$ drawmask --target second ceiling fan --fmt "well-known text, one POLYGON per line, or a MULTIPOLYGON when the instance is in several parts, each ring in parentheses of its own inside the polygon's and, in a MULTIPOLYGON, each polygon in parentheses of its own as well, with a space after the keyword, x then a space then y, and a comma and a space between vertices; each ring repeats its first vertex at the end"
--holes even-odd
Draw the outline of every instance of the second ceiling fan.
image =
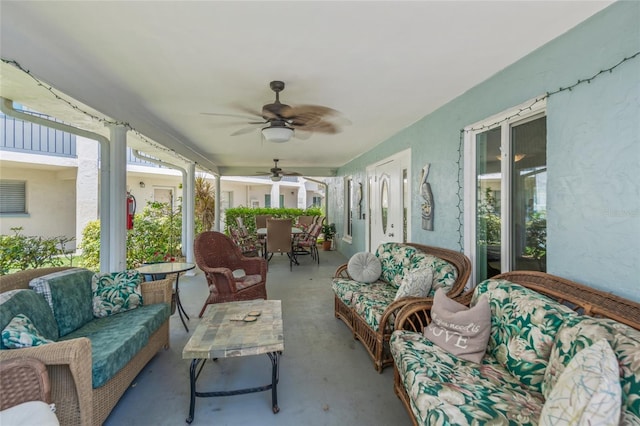
MULTIPOLYGON (((349 121, 344 119, 341 113, 331 108, 318 105, 305 105, 291 106, 280 102, 279 93, 285 89, 285 83, 281 81, 271 81, 270 88, 274 91, 276 96, 274 102, 262 106, 261 112, 245 106, 238 106, 239 109, 262 121, 248 121, 249 126, 233 132, 232 136, 244 134, 251 132, 262 126, 262 134, 266 140, 273 142, 286 142, 293 136, 303 139, 310 137, 312 133, 334 134, 340 132, 340 124, 345 124, 349 121)), ((233 114, 203 113, 204 114, 220 116, 238 116, 233 114)))
POLYGON ((271 168, 269 172, 257 172, 256 175, 268 175, 272 181, 276 182, 281 180, 283 176, 301 176, 301 173, 285 171, 278 166, 279 159, 273 159, 274 163, 274 167, 271 168))

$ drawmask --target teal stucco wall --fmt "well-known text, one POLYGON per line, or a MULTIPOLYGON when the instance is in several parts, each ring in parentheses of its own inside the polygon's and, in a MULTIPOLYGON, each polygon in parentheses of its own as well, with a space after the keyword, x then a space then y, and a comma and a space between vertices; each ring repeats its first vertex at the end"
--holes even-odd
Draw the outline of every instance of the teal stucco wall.
MULTIPOLYGON (((547 202, 547 271, 640 302, 640 55, 590 82, 551 96, 547 100, 548 197, 547 202)), ((411 241, 460 250, 458 195, 458 151, 461 128, 514 107, 534 98, 589 77, 640 51, 640 2, 619 1, 503 70, 339 169, 334 195, 342 186, 342 177, 350 175, 364 184, 367 166, 410 147, 413 191, 411 206, 413 212, 411 241), (421 230, 420 205, 422 201, 417 192, 420 171, 425 163, 431 163, 429 179, 436 205, 434 231, 421 230)), ((352 244, 339 241, 338 248, 347 256, 365 249, 365 220, 355 220, 352 244)), ((342 229, 344 213, 342 197, 330 196, 329 211, 333 221, 342 229)))

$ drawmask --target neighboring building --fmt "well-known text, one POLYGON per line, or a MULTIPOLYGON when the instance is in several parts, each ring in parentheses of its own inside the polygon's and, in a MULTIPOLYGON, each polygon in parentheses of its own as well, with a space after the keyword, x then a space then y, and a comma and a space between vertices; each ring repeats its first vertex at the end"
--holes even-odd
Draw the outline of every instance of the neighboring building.
MULTIPOLYGON (((76 237, 67 249, 74 250, 82 237, 82 232, 88 222, 99 219, 99 144, 95 141, 13 118, 0 114, 0 235, 12 234, 11 228, 22 227, 24 235, 76 237)), ((323 187, 313 182, 299 177, 283 177, 280 182, 273 182, 267 177, 222 177, 220 193, 222 217, 227 208, 242 206, 255 207, 275 207, 274 194, 279 194, 278 205, 291 208, 300 207, 321 206, 324 198, 323 187)), ((149 201, 169 202, 176 206, 182 201, 182 176, 179 171, 162 167, 135 157, 129 148, 127 152, 127 190, 136 200, 138 213, 149 201)), ((216 177, 202 172, 203 177, 214 181, 216 177)))

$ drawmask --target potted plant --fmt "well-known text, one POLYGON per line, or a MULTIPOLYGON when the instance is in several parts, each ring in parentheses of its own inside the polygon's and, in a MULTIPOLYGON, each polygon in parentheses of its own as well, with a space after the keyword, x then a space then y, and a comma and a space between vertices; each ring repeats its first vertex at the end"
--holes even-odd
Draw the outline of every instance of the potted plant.
POLYGON ((324 235, 323 246, 323 250, 327 251, 331 250, 332 242, 336 234, 336 230, 335 223, 329 224, 323 224, 322 228, 322 232, 324 235))

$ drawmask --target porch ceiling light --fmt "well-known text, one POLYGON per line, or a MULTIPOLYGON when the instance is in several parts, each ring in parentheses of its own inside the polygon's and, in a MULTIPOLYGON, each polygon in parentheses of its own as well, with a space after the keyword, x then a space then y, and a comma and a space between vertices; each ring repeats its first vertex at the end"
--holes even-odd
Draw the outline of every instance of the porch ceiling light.
POLYGON ((262 133, 266 140, 271 142, 280 143, 286 142, 290 140, 293 135, 294 131, 290 128, 285 126, 276 126, 272 125, 262 129, 262 133))
POLYGON ((272 174, 271 179, 273 182, 277 182, 281 181, 282 177, 281 175, 273 175, 272 174))

